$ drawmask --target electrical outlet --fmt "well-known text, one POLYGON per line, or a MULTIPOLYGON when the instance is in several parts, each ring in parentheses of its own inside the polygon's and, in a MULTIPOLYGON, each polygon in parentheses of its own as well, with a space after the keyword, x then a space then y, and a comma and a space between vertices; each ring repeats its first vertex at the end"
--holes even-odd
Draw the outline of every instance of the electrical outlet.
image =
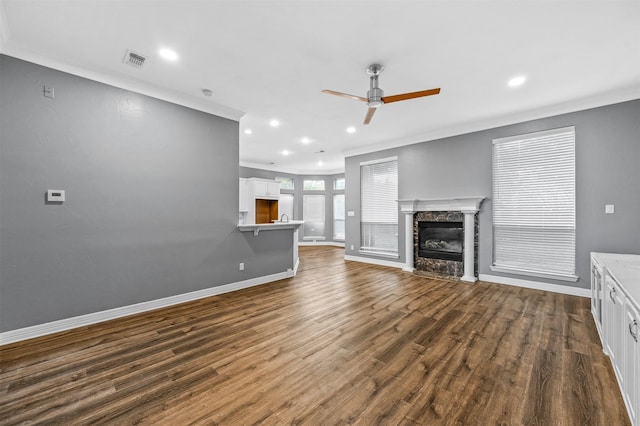
POLYGON ((614 205, 612 204, 610 205, 605 205, 605 214, 614 214, 614 205))
POLYGON ((239 271, 244 271, 245 268, 245 264, 242 262, 243 263, 239 263, 239 271))
POLYGON ((43 91, 43 95, 46 97, 51 98, 53 99, 55 96, 54 87, 44 86, 43 91))
POLYGON ((353 251, 354 249, 354 245, 351 245, 350 247, 350 251, 351 249, 353 251))

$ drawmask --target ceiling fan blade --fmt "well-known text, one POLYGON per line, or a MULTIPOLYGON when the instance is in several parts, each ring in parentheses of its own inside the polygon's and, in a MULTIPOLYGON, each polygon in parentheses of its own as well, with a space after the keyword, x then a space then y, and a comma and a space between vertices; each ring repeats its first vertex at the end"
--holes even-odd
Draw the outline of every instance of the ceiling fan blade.
POLYGON ((385 103, 388 103, 405 100, 416 98, 433 95, 436 95, 440 93, 440 88, 435 88, 437 89, 433 89, 402 94, 382 97, 382 101, 385 103))
POLYGON ((369 124, 377 108, 371 108, 371 106, 368 110, 364 120, 364 123, 365 125, 369 124))
POLYGON ((326 90, 322 90, 322 93, 330 94, 343 97, 349 98, 355 100, 364 102, 368 102, 368 99, 363 97, 348 94, 331 90, 325 89, 326 90))

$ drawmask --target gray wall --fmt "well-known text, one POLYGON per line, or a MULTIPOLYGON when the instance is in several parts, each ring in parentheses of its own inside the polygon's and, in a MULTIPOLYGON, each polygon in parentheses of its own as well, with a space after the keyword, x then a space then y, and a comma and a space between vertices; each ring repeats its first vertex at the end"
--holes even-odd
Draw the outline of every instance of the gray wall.
MULTIPOLYGON (((345 162, 347 210, 356 210, 356 217, 346 217, 346 254, 357 255, 360 242, 359 224, 360 210, 360 162, 397 155, 399 163, 399 199, 411 199, 448 198, 470 196, 483 196, 489 198, 483 203, 479 217, 480 224, 479 273, 542 281, 562 285, 589 287, 589 252, 596 251, 640 254, 640 100, 627 102, 466 134, 348 158, 345 162), (571 283, 498 273, 489 269, 492 262, 492 139, 561 127, 576 126, 576 267, 580 280, 576 283, 571 283), (604 204, 615 204, 615 215, 604 215, 604 204)), ((404 262, 404 216, 399 216, 399 236, 400 262, 404 262)))
POLYGON ((292 230, 261 232, 257 237, 237 230, 238 182, 238 123, 2 55, 0 59, 0 330, 5 331, 286 271, 292 264, 292 230), (46 204, 44 196, 47 189, 65 189, 67 200, 64 204, 46 204), (43 97, 43 85, 55 87, 55 99, 43 97), (246 262, 246 271, 238 272, 238 262, 246 262))
MULTIPOLYGON (((294 179, 294 191, 281 190, 284 193, 294 193, 294 219, 298 220, 302 220, 303 216, 303 197, 304 193, 303 188, 303 180, 325 180, 325 216, 326 220, 325 231, 325 241, 333 241, 333 197, 334 193, 344 193, 344 191, 333 191, 334 179, 345 177, 343 173, 328 175, 299 175, 245 167, 240 167, 240 177, 245 178, 257 177, 255 178, 274 179, 277 177, 288 177, 294 179)), ((303 242, 303 229, 301 228, 299 234, 299 241, 303 242)))

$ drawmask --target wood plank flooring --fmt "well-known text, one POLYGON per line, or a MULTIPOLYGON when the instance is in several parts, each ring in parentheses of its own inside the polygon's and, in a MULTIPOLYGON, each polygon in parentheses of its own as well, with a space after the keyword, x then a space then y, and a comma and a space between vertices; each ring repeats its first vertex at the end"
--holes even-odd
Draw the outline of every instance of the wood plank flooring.
POLYGON ((201 425, 297 424, 320 425, 347 424, 374 425, 625 425, 630 424, 609 362, 602 351, 589 309, 589 299, 487 283, 471 285, 416 276, 393 269, 343 260, 344 250, 330 247, 301 247, 301 268, 294 278, 2 347, 0 351, 0 424, 116 424, 201 425))

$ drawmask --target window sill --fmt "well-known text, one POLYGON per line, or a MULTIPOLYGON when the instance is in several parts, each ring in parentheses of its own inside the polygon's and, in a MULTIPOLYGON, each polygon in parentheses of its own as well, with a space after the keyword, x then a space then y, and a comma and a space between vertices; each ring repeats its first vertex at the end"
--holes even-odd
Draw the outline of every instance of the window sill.
POLYGON ((577 282, 579 277, 576 275, 560 274, 548 272, 536 271, 532 271, 514 268, 502 267, 491 265, 490 270, 495 272, 499 272, 520 275, 531 276, 541 278, 545 278, 558 280, 572 282, 577 282))
POLYGON ((322 241, 326 240, 326 237, 303 237, 304 242, 305 241, 309 241, 316 240, 322 241))
POLYGON ((399 259, 399 254, 395 253, 384 253, 372 251, 363 250, 359 250, 358 253, 359 254, 367 255, 371 256, 375 256, 392 259, 399 259))

